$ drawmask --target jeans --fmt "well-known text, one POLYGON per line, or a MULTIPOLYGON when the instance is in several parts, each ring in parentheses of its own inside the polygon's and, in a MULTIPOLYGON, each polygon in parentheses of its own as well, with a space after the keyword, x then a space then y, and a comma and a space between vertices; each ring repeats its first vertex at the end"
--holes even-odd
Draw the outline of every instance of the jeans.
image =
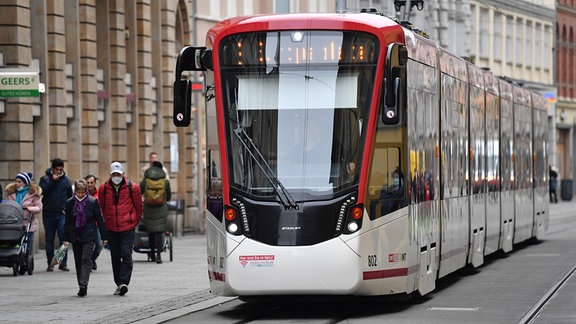
POLYGON ((108 241, 110 248, 110 252, 114 281, 118 287, 122 284, 129 285, 133 267, 133 262, 132 258, 134 238, 135 236, 135 230, 133 229, 122 232, 108 232, 108 241))
POLYGON ((72 244, 73 251, 76 270, 77 280, 78 284, 80 288, 87 288, 91 270, 92 270, 92 259, 91 259, 95 244, 93 241, 92 242, 72 244))
MULTIPOLYGON (((65 218, 64 214, 48 214, 44 213, 43 220, 45 231, 45 239, 47 262, 49 266, 54 256, 55 249, 54 244, 56 233, 58 234, 59 246, 63 243, 63 237, 65 218)), ((66 266, 67 264, 67 252, 61 264, 61 265, 66 266)))
POLYGON ((103 248, 100 232, 99 230, 96 231, 97 237, 97 238, 94 243, 95 243, 95 247, 93 252, 92 255, 92 261, 96 261, 96 260, 100 254, 103 248))

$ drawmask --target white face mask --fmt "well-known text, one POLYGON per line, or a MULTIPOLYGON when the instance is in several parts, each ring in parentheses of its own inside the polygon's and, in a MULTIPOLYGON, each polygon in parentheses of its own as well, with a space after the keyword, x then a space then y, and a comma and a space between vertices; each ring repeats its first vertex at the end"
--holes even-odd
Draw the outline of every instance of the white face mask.
POLYGON ((112 179, 111 179, 114 184, 117 185, 121 183, 122 179, 122 177, 114 176, 116 177, 112 177, 112 179))

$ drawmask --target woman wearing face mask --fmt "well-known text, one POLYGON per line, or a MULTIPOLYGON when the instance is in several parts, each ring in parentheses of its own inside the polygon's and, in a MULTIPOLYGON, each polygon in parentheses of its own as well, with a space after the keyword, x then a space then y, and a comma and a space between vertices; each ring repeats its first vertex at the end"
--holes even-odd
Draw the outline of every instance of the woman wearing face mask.
POLYGON ((76 270, 77 280, 79 287, 78 297, 82 297, 86 296, 88 283, 92 266, 92 256, 95 246, 95 241, 97 237, 97 230, 101 234, 103 245, 107 243, 105 226, 97 199, 91 196, 87 195, 87 183, 84 179, 80 179, 74 182, 74 196, 67 201, 65 210, 64 245, 72 244, 76 270))
POLYGON ((135 233, 135 229, 141 218, 143 210, 143 204, 141 191, 139 185, 136 184, 124 177, 124 169, 121 163, 117 162, 113 162, 110 167, 110 179, 102 184, 98 189, 99 195, 98 200, 103 214, 108 237, 113 272, 116 288, 114 295, 124 296, 128 291, 128 286, 130 282, 133 266, 132 259, 133 245, 135 233))
POLYGON ((15 182, 6 186, 6 200, 14 200, 22 206, 24 211, 24 223, 27 227, 30 223, 30 229, 28 232, 28 251, 32 251, 34 234, 37 230, 38 224, 35 214, 39 214, 42 210, 43 206, 42 201, 42 189, 37 185, 32 183, 32 173, 20 172, 16 177, 15 182))

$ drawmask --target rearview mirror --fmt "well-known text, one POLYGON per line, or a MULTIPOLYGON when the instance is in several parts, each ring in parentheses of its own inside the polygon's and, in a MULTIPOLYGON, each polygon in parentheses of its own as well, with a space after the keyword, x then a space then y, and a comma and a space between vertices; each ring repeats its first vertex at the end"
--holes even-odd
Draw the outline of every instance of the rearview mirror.
POLYGON ((173 118, 173 122, 176 127, 186 127, 190 125, 191 117, 192 93, 191 87, 193 82, 190 80, 175 80, 173 89, 174 95, 173 118))
POLYGON ((406 78, 405 67, 408 57, 406 48, 400 44, 395 43, 388 46, 387 53, 385 71, 385 77, 383 81, 381 105, 382 113, 382 122, 386 125, 397 125, 401 120, 401 116, 404 105, 403 97, 405 92, 405 76, 406 78))

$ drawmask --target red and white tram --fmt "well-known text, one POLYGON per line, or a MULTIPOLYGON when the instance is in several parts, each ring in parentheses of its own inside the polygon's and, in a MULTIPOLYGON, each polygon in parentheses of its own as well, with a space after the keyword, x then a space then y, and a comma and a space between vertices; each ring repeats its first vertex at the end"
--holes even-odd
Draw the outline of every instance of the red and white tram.
POLYGON ((213 294, 230 296, 291 295, 353 295, 426 294, 435 288, 435 280, 466 266, 480 267, 485 256, 500 250, 511 251, 515 243, 542 236, 548 226, 547 152, 547 114, 542 96, 506 81, 445 50, 419 34, 382 15, 370 13, 270 15, 232 18, 215 25, 207 34, 205 47, 185 47, 180 53, 176 67, 174 124, 185 127, 190 123, 191 81, 181 74, 187 71, 204 71, 207 126, 207 242, 209 277, 213 294))

